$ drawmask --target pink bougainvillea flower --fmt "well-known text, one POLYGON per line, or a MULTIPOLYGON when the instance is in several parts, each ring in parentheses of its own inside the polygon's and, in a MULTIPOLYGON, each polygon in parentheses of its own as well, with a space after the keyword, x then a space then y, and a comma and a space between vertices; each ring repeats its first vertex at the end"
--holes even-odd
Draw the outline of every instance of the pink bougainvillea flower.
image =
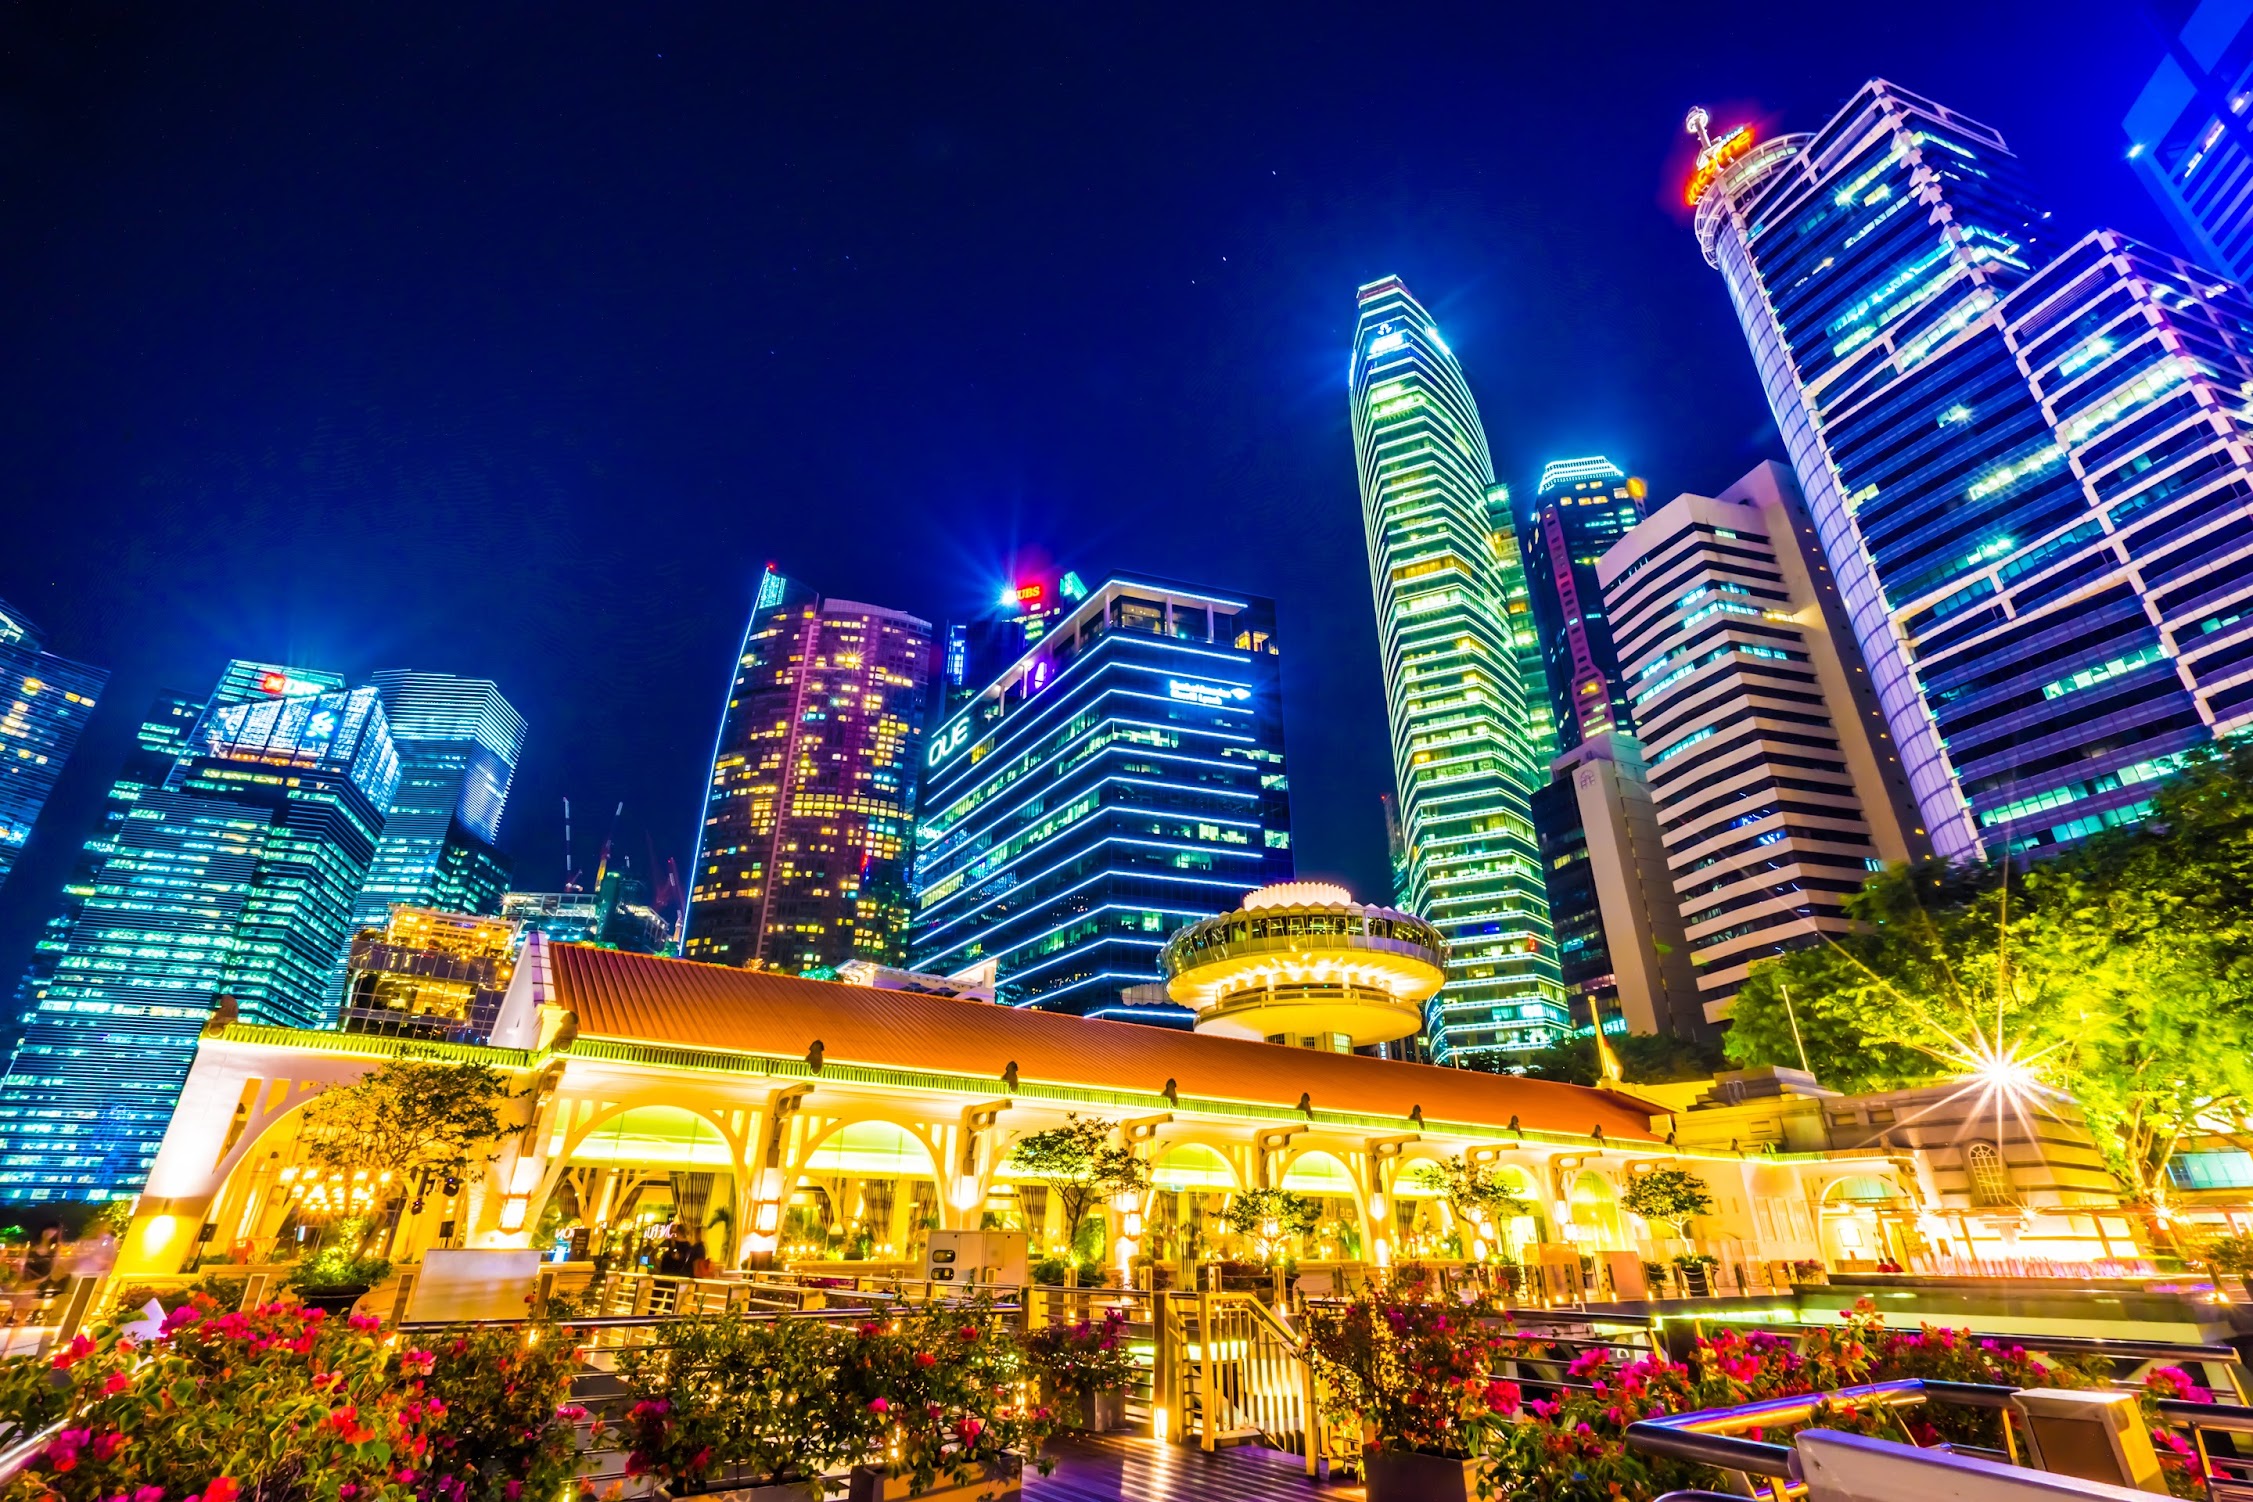
POLYGON ((868 1406, 870 1411, 881 1414, 889 1411, 891 1405, 887 1399, 880 1396, 871 1400, 868 1406))
POLYGON ((229 1477, 221 1476, 208 1483, 202 1494, 204 1502, 234 1502, 240 1491, 239 1484, 229 1477))

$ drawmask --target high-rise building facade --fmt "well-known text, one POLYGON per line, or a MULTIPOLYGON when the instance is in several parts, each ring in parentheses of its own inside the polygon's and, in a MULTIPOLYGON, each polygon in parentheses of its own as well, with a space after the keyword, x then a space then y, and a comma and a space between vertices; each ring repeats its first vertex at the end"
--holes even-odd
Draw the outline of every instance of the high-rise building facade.
POLYGON ((2016 164, 1995 131, 1880 80, 1866 85, 1822 131, 1757 144, 1741 129, 1707 146, 1693 189, 1698 239, 1728 285, 1934 848, 1950 858, 2041 848, 2142 817, 2153 781, 2253 714, 2253 483, 2242 392, 2253 371, 2253 307, 2231 283, 2103 230, 2044 256, 2016 164))
POLYGON ((136 728, 134 744, 106 794, 99 824, 84 843, 70 875, 65 880, 59 907, 46 921, 17 991, 10 1022, 28 1016, 38 1005, 67 947, 71 930, 133 807, 145 793, 162 787, 178 760, 186 753, 187 736, 205 706, 200 697, 164 691, 155 697, 136 728))
POLYGON ((46 652, 44 634, 12 606, 0 600, 0 886, 5 886, 19 853, 91 715, 108 675, 106 670, 46 652))
POLYGON ((1567 752, 1586 740, 1633 728, 1596 576, 1596 564, 1606 550, 1644 517, 1645 484, 1600 455, 1551 462, 1544 467, 1522 525, 1528 596, 1541 645, 1557 748, 1567 752))
POLYGON ((998 1001, 1010 1005, 1187 1026, 1191 1014, 1179 1005, 1125 1000, 1126 991, 1160 984, 1159 952, 1174 929, 1233 909, 1246 892, 1291 877, 1292 861, 1274 609, 1269 601, 1132 578, 1112 578, 1051 624, 1039 642, 934 729, 927 745, 916 849, 912 969, 945 976, 990 969, 998 1001))
POLYGON ((2130 162, 2194 258, 2242 283, 2253 276, 2253 0, 2201 0, 2177 35, 2169 38, 2157 68, 2123 121, 2130 162))
POLYGON ((1711 1031, 1702 1006, 1639 744, 1632 736, 1616 731, 1581 742, 1555 759, 1552 781, 1533 798, 1564 988, 1575 1025, 1616 1033, 1703 1037, 1711 1031))
POLYGON ((106 1198, 134 1192, 145 1177, 203 1027, 216 1009, 256 1023, 312 1028, 330 1022, 329 982, 397 780, 398 766, 378 694, 368 689, 280 695, 206 707, 165 785, 139 796, 84 902, 43 999, 29 1018, 0 1092, 0 1199, 106 1198))
POLYGON ((1598 566, 1648 763, 1651 796, 1706 1019, 1719 1022, 1753 962, 1849 928, 1842 904, 1876 869, 1930 852, 1913 830, 1909 788, 1851 638, 1839 628, 1838 598, 1790 472, 1769 462, 1716 498, 1685 494, 1655 511, 1608 552, 1598 566))
POLYGON ((497 914, 510 869, 496 845, 500 820, 524 744, 525 722, 492 681, 437 673, 386 670, 369 679, 381 697, 400 761, 399 782, 370 874, 352 914, 355 928, 382 927, 393 904, 483 915, 497 914))
POLYGON ((905 957, 908 909, 907 870, 933 640, 930 624, 900 612, 820 596, 770 570, 764 575, 739 652, 720 725, 683 929, 684 956, 732 966, 758 965, 797 973, 830 971, 854 958, 892 965, 905 957))
POLYGON ((488 1040, 512 976, 520 937, 515 923, 502 918, 403 906, 391 908, 382 927, 363 929, 352 940, 341 1024, 344 1030, 454 1042, 483 1043, 488 1040))
POLYGON ((1479 414, 1460 367, 1427 313, 1397 277, 1362 286, 1350 370, 1351 414, 1407 860, 1406 905, 1447 936, 1449 979, 1427 1008, 1429 1048, 1440 1063, 1498 1060, 1551 1043, 1569 1028, 1529 799, 1549 781, 1550 703, 1506 489, 1497 485, 1479 414))

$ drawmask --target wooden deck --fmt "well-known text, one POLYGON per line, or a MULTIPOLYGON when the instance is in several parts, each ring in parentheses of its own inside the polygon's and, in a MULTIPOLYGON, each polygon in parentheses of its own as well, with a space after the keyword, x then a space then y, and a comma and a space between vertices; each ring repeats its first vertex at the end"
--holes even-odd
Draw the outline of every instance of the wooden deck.
POLYGON ((1048 1452, 1059 1461, 1056 1470, 1046 1478, 1028 1470, 1024 1490, 1025 1502, 1316 1502, 1363 1502, 1365 1492, 1359 1484, 1310 1481, 1297 1457, 1246 1446, 1207 1453, 1193 1446, 1159 1443, 1143 1436, 1107 1435, 1052 1442, 1048 1452))

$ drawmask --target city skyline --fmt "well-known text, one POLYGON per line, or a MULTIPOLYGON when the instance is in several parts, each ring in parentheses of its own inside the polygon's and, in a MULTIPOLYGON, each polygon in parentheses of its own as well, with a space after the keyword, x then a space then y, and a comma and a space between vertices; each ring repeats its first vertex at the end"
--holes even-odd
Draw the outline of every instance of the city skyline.
MULTIPOLYGON (((1100 97, 1071 93, 1059 140, 1166 202, 1124 234, 1034 187, 1043 230, 1006 208, 1013 133, 991 113, 926 88, 833 141, 793 132, 698 177, 763 184, 746 202, 800 204, 799 172, 858 185, 779 239, 757 217, 676 233, 670 175, 624 241, 540 201, 518 206, 561 252, 613 267, 604 298, 557 300, 547 252, 511 258, 506 282, 534 300, 463 301, 491 277, 485 230, 427 241, 438 295, 384 335, 353 323, 403 273, 329 194, 269 202, 248 241, 269 292, 223 276, 212 321, 167 313, 165 276, 116 283, 122 254, 55 261, 93 221, 156 185, 111 163, 101 135, 48 161, 9 159, 42 237, 19 248, 11 285, 118 310, 183 386, 114 351, 108 313, 78 326, 84 352, 64 358, 31 315, 24 367, 66 372, 17 402, 25 525, 0 568, 0 590, 50 627, 58 650, 120 673, 75 773, 77 826, 93 817, 149 696, 235 654, 370 670, 403 662, 498 680, 540 732, 520 772, 505 844, 525 888, 560 887, 563 796, 578 808, 582 867, 616 804, 634 867, 688 855, 710 700, 762 562, 937 620, 958 618, 1024 563, 1220 577, 1273 597, 1298 652, 1285 661, 1302 868, 1382 891, 1385 752, 1350 732, 1382 706, 1371 633, 1335 604, 1334 580, 1359 551, 1330 354, 1343 332, 1334 289, 1394 268, 1434 299, 1487 414, 1501 479, 1522 492, 1556 453, 1625 452, 1660 494, 1703 487, 1777 452, 1736 334, 1679 221, 1678 119, 1691 100, 1751 99, 1763 115, 1817 120, 1875 71, 1998 123, 2037 169, 2060 216, 2165 236, 2121 154, 2117 123, 2157 57, 2157 40, 2042 35, 2024 77, 1978 66, 2014 18, 1973 16, 1941 56, 1884 31, 1837 44, 1748 14, 1718 37, 1657 16, 1639 49, 1562 18, 1512 40, 1479 18, 1465 52, 1613 55, 1621 108, 1591 116, 1573 101, 1574 139, 1502 161, 1494 141, 1533 138, 1563 107, 1562 87, 1451 58, 1429 99, 1343 138, 1316 113, 1361 66, 1356 51, 1319 35, 1248 71, 1179 60, 1130 27, 1110 50, 1141 90, 1171 69, 1188 97, 1256 103, 1247 115, 1192 105, 1199 159, 1147 153, 1100 97), (894 193, 935 275, 1000 261, 929 193, 934 173, 997 237, 1041 252, 1027 297, 1000 318, 939 308, 908 247, 846 201, 894 193), (644 295, 656 298, 615 370, 653 372, 666 414, 620 400, 570 347, 598 348, 644 295), (741 283, 634 271, 642 246, 729 243, 741 283), (324 581, 415 528, 452 538, 427 570, 375 569, 349 594, 324 581), (85 434, 79 359, 123 373, 99 402, 121 431, 85 434), (1500 111, 1477 143, 1438 130, 1449 90, 1500 111), (906 446, 874 466, 837 424, 845 415, 893 425, 906 446), (65 521, 109 509, 121 548, 90 555, 65 521), (804 401, 843 368, 870 373, 827 417, 804 401), (636 697, 630 725, 599 712, 581 682, 615 683, 636 697), (2101 97, 2067 107, 2029 81, 2042 73, 2090 81, 2101 97), (288 293, 308 251, 333 264, 335 291, 288 293), (1191 520, 1219 556, 1196 568, 1173 556, 1191 520), (308 569, 260 572, 284 527, 308 569), (281 472, 213 468, 226 454, 285 454, 281 472), (747 297, 779 337, 732 336, 747 297), (465 329, 511 373, 449 353, 465 329), (593 530, 620 543, 576 558, 559 545, 593 530), (1255 128, 1252 115, 1307 125, 1303 142, 1255 128), (489 574, 507 605, 462 611, 489 574), (674 291, 717 289, 687 325, 674 291), (812 452, 854 455, 809 486, 812 452), (717 370, 703 328, 742 348, 717 370)), ((257 133, 248 168, 323 183, 313 152, 413 221, 489 211, 421 176, 422 148, 374 161, 336 123, 430 146, 475 132, 444 100, 427 124, 369 104, 321 43, 294 68, 279 37, 254 37, 236 108, 288 107, 301 133, 257 133)), ((675 105, 717 38, 628 30, 599 48, 561 28, 543 69, 632 56, 615 87, 574 87, 570 113, 589 120, 504 179, 536 185, 614 122, 638 163, 674 161, 688 124, 675 105)), ((176 124, 164 171, 214 205, 244 201, 239 154, 176 124)), ((163 108, 173 122, 201 117, 133 71, 65 98, 32 91, 33 111, 163 108)), ((1078 79, 1080 54, 1048 24, 982 37, 1007 81, 1051 58, 1078 79)), ((180 78, 231 76, 204 41, 144 19, 180 78)), ((501 79, 496 98, 520 116, 544 109, 537 68, 501 79)), ((821 26, 776 37, 822 77, 830 41, 821 26)), ((586 203, 632 191, 598 151, 586 203)), ((99 58, 115 43, 73 33, 47 38, 63 57, 99 58)), ((407 47, 388 27, 358 41, 354 58, 407 47)), ((59 885, 81 834, 66 827, 47 872, 59 885)), ((44 917, 0 914, 23 951, 44 917)), ((1232 16, 1214 45, 1264 29, 1232 16)), ((903 32, 874 65, 922 45, 903 32)))

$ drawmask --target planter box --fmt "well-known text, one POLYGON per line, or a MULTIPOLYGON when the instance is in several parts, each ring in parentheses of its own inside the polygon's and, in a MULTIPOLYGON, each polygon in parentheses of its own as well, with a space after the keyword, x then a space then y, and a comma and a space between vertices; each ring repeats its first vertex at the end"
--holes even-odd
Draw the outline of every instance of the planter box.
POLYGON ((333 1317, 347 1316, 359 1300, 369 1291, 367 1285, 347 1286, 298 1291, 298 1297, 307 1308, 324 1310, 333 1317))
POLYGON ((1479 1461, 1411 1451, 1371 1450, 1364 1454, 1367 1502, 1474 1502, 1478 1495, 1477 1477, 1479 1461))
POLYGON ((1090 1433, 1104 1433, 1125 1428, 1125 1394, 1116 1388, 1081 1394, 1072 1410, 1073 1422, 1080 1431, 1090 1433))
MULTIPOLYGON (((1012 1455, 987 1467, 985 1474, 960 1487, 951 1484, 943 1471, 928 1490, 916 1495, 915 1502, 1022 1502, 1022 1459, 1012 1455)), ((910 1479, 888 1477, 882 1469, 858 1466, 851 1471, 847 1502, 910 1502, 910 1479)))

